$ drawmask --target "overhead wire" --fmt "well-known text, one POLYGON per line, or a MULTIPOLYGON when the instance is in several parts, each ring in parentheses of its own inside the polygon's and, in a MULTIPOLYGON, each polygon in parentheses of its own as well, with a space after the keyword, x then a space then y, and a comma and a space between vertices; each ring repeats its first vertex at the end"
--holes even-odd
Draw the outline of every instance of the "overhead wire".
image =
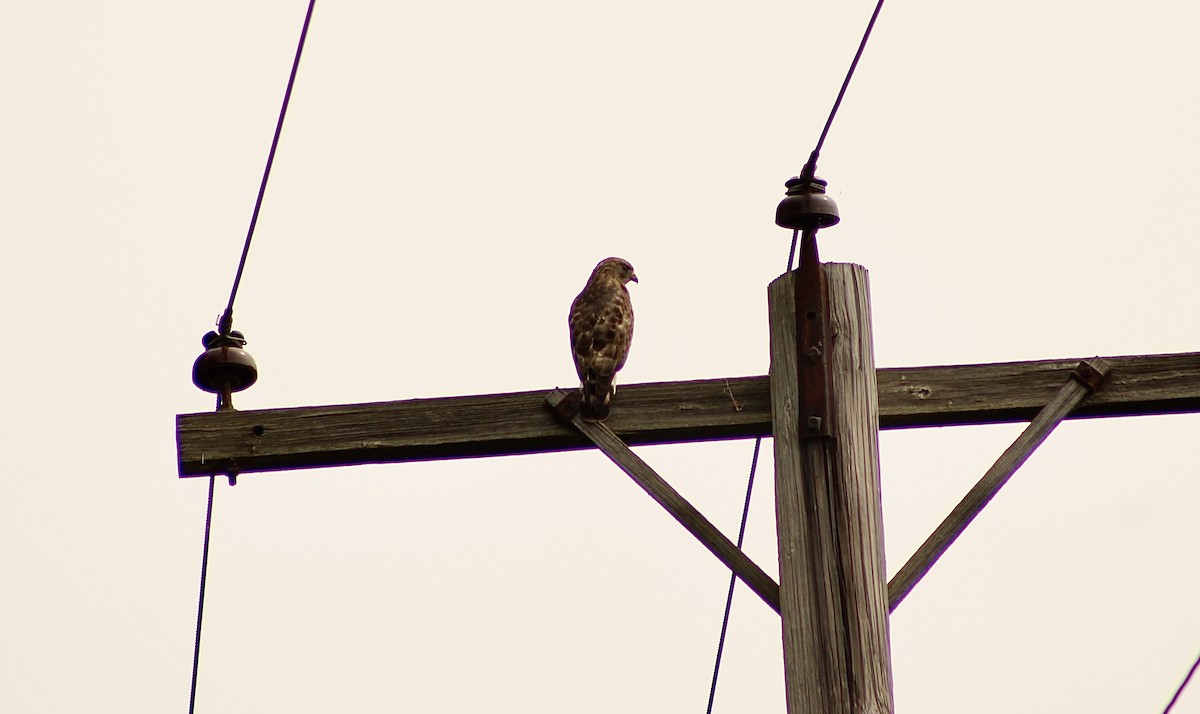
MULTIPOLYGON (((716 655, 707 708, 707 713, 711 714, 715 699, 715 695, 727 632, 734 590, 737 578, 736 574, 731 572, 716 655)), ((736 545, 738 550, 742 549, 760 449, 762 437, 757 437, 755 441, 752 459, 736 545)))
MULTIPOLYGON (((884 3, 884 0, 878 0, 874 8, 865 30, 814 148, 811 152, 801 175, 814 176, 819 155, 854 74, 884 3)), ((797 245, 800 233, 799 229, 794 229, 792 240, 790 246, 787 267, 788 273, 792 270, 797 245)))
POLYGON ((226 309, 219 321, 220 333, 224 335, 231 329, 233 308, 242 277, 251 243, 256 227, 288 107, 309 28, 316 0, 309 0, 305 17, 296 50, 270 148, 241 254, 226 309))
POLYGON ((201 570, 199 590, 199 597, 193 657, 193 661, 190 696, 189 701, 189 714, 194 714, 195 706, 202 626, 206 589, 207 569, 209 556, 212 515, 216 475, 212 474, 209 478, 206 515, 205 520, 201 570))
MULTIPOLYGON (((219 333, 224 336, 229 335, 232 329, 233 309, 269 179, 307 36, 316 0, 309 0, 305 16, 265 166, 257 194, 251 218, 226 308, 218 322, 219 333)), ((201 568, 189 703, 189 714, 194 714, 196 698, 204 608, 205 603, 215 482, 216 475, 211 473, 209 480, 203 542, 201 568)), ((234 474, 230 474, 230 484, 234 482, 234 474)), ((219 396, 217 402, 219 410, 222 402, 219 396)))
POLYGON ((816 160, 825 141, 833 121, 845 95, 846 91, 864 51, 874 26, 882 8, 884 0, 878 0, 863 35, 834 103, 828 116, 815 147, 810 155, 809 161, 815 168, 816 160))
POLYGON ((1172 709, 1178 701, 1190 681, 1200 666, 1200 655, 1198 655, 1196 660, 1193 664, 1164 710, 1162 714, 1169 714, 1172 709))

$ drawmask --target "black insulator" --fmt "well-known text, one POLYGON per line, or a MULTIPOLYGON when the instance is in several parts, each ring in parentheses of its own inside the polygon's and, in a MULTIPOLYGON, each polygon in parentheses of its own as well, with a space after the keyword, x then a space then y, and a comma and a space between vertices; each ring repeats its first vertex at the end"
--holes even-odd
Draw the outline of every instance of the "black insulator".
POLYGON ((827 182, 810 174, 791 178, 785 182, 786 196, 778 205, 776 215, 776 224, 782 227, 804 231, 829 227, 839 223, 840 217, 836 202, 824 192, 827 182))
POLYGON ((197 358, 193 366, 193 381, 201 390, 222 395, 222 408, 232 408, 230 397, 232 393, 244 390, 254 384, 258 375, 255 361, 249 353, 243 349, 246 341, 242 333, 233 330, 224 335, 209 331, 201 340, 206 350, 197 358))

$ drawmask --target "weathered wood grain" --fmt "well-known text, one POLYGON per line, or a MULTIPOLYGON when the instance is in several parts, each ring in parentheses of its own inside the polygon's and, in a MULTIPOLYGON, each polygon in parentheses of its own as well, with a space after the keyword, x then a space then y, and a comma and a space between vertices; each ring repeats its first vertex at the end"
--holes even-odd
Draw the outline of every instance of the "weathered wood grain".
MULTIPOLYGON (((590 447, 590 441, 555 419, 542 404, 549 387, 539 391, 343 405, 177 415, 178 466, 181 477, 232 471, 249 472, 342 465, 519 454, 590 447)), ((1054 396, 1079 359, 1061 359, 1030 362, 878 369, 880 427, 886 429, 1031 420, 1054 396)), ((621 385, 606 425, 631 445, 770 436, 771 410, 767 376, 621 385)), ((1200 411, 1200 352, 1152 356, 1106 357, 1114 369, 1100 392, 1070 418, 1172 413, 1200 411)))
POLYGON ((826 264, 833 340, 823 351, 832 364, 833 437, 803 438, 800 432, 801 402, 796 356, 795 272, 780 277, 768 287, 771 349, 771 382, 775 437, 776 506, 780 567, 780 589, 787 710, 790 714, 891 714, 893 705, 880 490, 877 399, 866 269, 858 265, 826 264))
MULTIPOLYGON (((585 421, 576 413, 569 422, 592 442, 639 486, 740 578, 754 592, 778 613, 780 609, 779 585, 745 554, 688 501, 602 423, 585 421)), ((561 390, 554 390, 545 399, 550 408, 556 407, 568 394, 561 390)))
MULTIPOLYGON (((880 424, 883 429, 1029 421, 1055 397, 1065 380, 1084 357, 1024 362, 879 369, 880 424)), ((1200 353, 1103 357, 1113 368, 1103 388, 1069 417, 1084 418, 1200 412, 1200 353)))

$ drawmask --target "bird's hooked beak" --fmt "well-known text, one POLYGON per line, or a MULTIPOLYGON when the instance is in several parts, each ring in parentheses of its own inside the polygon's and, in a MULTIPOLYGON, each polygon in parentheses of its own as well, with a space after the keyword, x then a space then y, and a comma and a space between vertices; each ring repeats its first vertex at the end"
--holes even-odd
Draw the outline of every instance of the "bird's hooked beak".
POLYGON ((631 274, 629 281, 635 283, 639 282, 637 277, 636 274, 631 274))

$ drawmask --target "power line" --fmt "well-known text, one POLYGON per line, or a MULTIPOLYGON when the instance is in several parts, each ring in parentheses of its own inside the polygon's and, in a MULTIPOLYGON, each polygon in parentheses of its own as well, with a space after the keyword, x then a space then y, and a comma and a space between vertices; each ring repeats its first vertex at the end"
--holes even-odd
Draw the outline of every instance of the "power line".
MULTIPOLYGON (((727 631, 735 583, 737 578, 736 574, 731 573, 714 667, 707 708, 707 713, 711 714, 715 698, 715 694, 727 631)), ((743 544, 756 469, 761 443, 761 437, 757 437, 755 442, 739 531, 736 545, 740 551, 743 544)))
MULTIPOLYGON (((222 338, 229 338, 232 328, 233 308, 257 222, 291 96, 316 1, 309 0, 304 20, 263 174, 258 191, 246 237, 226 308, 219 321, 219 333, 222 338)), ((194 714, 198 675, 210 542, 213 503, 216 475, 212 474, 209 478, 198 601, 191 684, 188 714, 194 714)), ((229 473, 230 485, 235 482, 236 474, 229 473)), ((218 409, 222 408, 223 400, 218 396, 218 409)), ((234 332, 234 337, 240 338, 240 334, 234 332)))
POLYGON ((787 272, 791 272, 794 260, 795 253, 799 235, 800 233, 799 229, 793 229, 793 235, 789 252, 787 264, 787 272))
MULTIPOLYGON (((878 0, 873 11, 863 35, 814 148, 811 153, 800 176, 811 180, 815 178, 816 166, 819 155, 835 117, 839 109, 855 71, 864 51, 877 19, 882 9, 884 0, 878 0)), ((800 232, 797 228, 794 232, 788 257, 787 270, 791 271, 800 232)))
POLYGON ((1177 689, 1172 698, 1164 710, 1163 714, 1168 714, 1177 702, 1193 676, 1200 667, 1200 656, 1198 656, 1185 677, 1177 689))
POLYGON ((215 474, 209 477, 207 504, 204 533, 198 607, 194 648, 190 698, 189 703, 189 714, 194 714, 203 616, 206 587, 206 580, 210 540, 215 481, 215 474))
POLYGON ((814 172, 818 156, 849 85, 883 5, 884 0, 878 0, 853 59, 832 107, 815 147, 810 155, 808 163, 814 172))
POLYGON ((228 334, 232 326, 232 318, 233 306, 242 276, 273 163, 306 39, 315 3, 315 0, 310 0, 302 28, 270 148, 245 240, 226 309, 219 322, 219 330, 222 335, 228 334))

